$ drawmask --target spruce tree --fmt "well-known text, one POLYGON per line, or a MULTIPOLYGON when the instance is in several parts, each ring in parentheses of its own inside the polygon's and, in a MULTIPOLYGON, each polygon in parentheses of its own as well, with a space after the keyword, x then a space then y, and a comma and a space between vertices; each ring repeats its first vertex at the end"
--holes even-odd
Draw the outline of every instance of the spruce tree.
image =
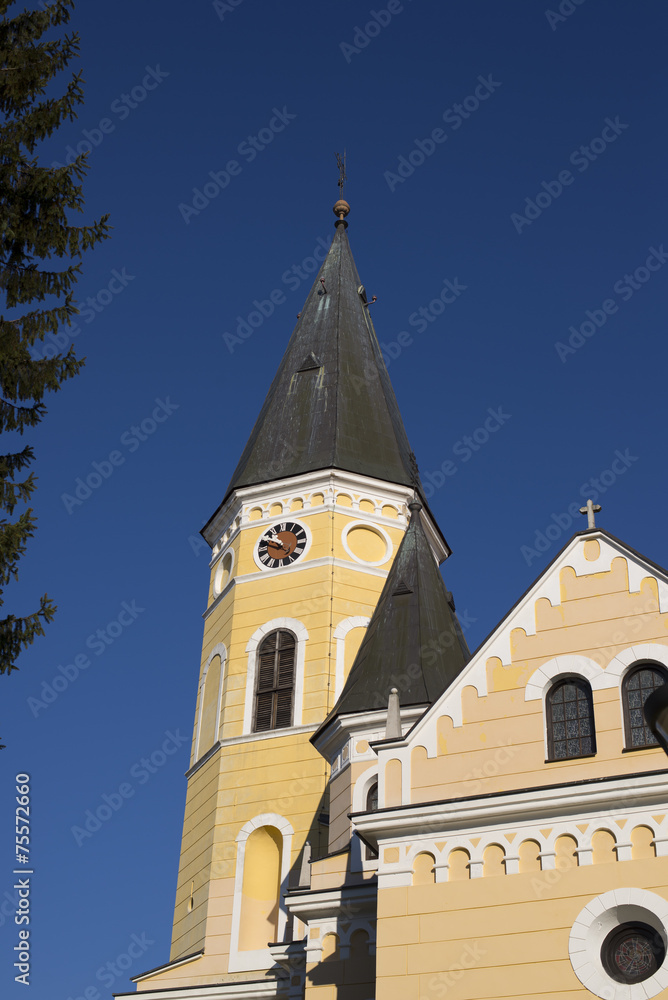
MULTIPOLYGON (((83 100, 81 73, 72 74, 64 88, 50 82, 79 52, 79 36, 49 31, 68 23, 75 0, 56 0, 40 9, 7 15, 15 0, 0 0, 0 287, 5 297, 5 312, 0 317, 0 431, 22 434, 37 425, 46 415, 45 394, 60 389, 63 382, 77 374, 83 363, 72 350, 57 354, 34 347, 47 336, 70 324, 77 311, 72 293, 80 273, 82 253, 108 236, 107 215, 87 226, 71 226, 70 215, 83 212, 82 180, 87 168, 85 153, 68 166, 54 168, 38 163, 38 145, 53 134, 65 120, 76 119, 75 109, 83 100)), ((37 527, 33 510, 27 506, 36 484, 34 473, 26 473, 35 456, 30 445, 0 456, 0 605, 5 586, 18 576, 18 563, 37 527)), ((24 615, 10 614, 0 620, 0 673, 11 672, 21 651, 41 634, 57 609, 46 594, 40 598, 38 607, 24 615)))

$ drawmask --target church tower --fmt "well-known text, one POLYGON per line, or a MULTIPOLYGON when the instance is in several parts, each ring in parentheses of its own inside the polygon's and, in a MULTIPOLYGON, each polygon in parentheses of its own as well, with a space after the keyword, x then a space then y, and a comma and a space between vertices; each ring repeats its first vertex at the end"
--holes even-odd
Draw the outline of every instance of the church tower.
MULTIPOLYGON (((338 802, 329 802, 330 767, 310 740, 327 719, 338 756, 348 754, 348 743, 337 736, 335 705, 343 692, 357 712, 364 701, 362 725, 367 739, 385 735, 389 689, 397 682, 391 670, 376 685, 346 680, 407 529, 420 537, 388 601, 401 603, 394 590, 415 588, 420 573, 437 574, 437 566, 450 552, 424 501, 418 472, 371 320, 369 302, 353 261, 346 231, 349 205, 339 200, 333 240, 312 287, 251 434, 220 505, 202 531, 212 553, 173 928, 170 962, 135 979, 139 991, 172 998, 210 996, 203 988, 219 983, 217 996, 287 996, 285 973, 277 979, 277 962, 293 940, 304 938, 305 924, 286 907, 285 896, 303 884, 309 858, 323 857, 350 839, 348 788, 338 802), (332 837, 329 816, 336 813, 338 825, 332 837)), ((421 690, 414 707, 397 708, 407 727, 443 688, 445 682, 421 690)), ((409 595, 402 606, 413 616, 417 605, 409 595)), ((360 871, 373 859, 358 849, 360 871)), ((303 995, 303 977, 290 994, 303 995)), ((462 663, 468 655, 462 642, 458 656, 462 663)))
POLYGON ((438 567, 449 551, 429 512, 347 240, 345 201, 337 202, 335 235, 221 505, 202 531, 212 554, 170 961, 134 979, 145 1000, 416 1000, 448 996, 448 1000, 517 1000, 549 996, 550 1000, 650 1000, 668 992, 668 773, 665 756, 643 714, 645 698, 668 682, 668 572, 594 524, 595 504, 587 503, 588 528, 576 533, 471 655, 438 567))

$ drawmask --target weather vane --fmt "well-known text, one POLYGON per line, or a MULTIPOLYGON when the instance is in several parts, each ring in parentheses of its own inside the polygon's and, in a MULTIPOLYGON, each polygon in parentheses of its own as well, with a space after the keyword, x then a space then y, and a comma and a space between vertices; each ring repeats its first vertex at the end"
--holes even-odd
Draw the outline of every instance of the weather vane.
POLYGON ((344 148, 343 158, 339 153, 335 153, 337 164, 339 171, 339 178, 337 183, 340 190, 340 198, 343 198, 344 188, 345 182, 347 178, 346 175, 346 152, 344 148))

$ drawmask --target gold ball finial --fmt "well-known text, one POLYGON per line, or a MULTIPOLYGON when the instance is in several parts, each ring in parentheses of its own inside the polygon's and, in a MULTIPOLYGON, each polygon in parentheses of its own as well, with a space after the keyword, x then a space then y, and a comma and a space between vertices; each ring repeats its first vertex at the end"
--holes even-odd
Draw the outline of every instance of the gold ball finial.
POLYGON ((345 220, 345 218, 348 214, 350 210, 349 204, 343 199, 339 199, 334 206, 333 209, 334 214, 338 217, 335 226, 343 225, 346 229, 348 224, 345 220))

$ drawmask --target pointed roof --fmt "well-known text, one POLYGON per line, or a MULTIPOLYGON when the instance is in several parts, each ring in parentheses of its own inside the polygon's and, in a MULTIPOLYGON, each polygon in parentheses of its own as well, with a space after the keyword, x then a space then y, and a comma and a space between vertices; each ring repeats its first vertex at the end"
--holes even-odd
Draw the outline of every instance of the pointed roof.
POLYGON ((257 420, 227 490, 225 500, 234 489, 332 467, 399 484, 421 487, 415 462, 372 323, 343 222, 340 217, 330 249, 315 280, 257 420))
POLYGON ((401 706, 431 704, 442 694, 463 669, 471 656, 454 611, 452 596, 448 593, 425 534, 420 516, 421 504, 414 502, 409 505, 411 518, 341 695, 320 731, 336 716, 386 708, 392 687, 398 688, 401 706))

